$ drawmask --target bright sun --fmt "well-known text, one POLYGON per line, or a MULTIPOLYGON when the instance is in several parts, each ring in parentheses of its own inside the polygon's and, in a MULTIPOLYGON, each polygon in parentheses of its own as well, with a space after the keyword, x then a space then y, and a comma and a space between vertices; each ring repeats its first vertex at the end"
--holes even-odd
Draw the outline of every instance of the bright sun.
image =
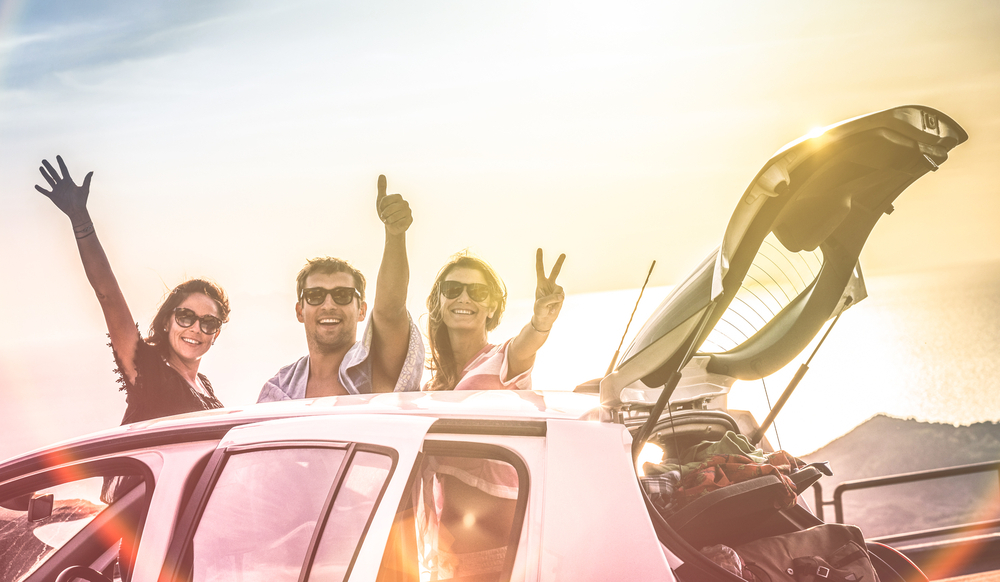
POLYGON ((815 138, 820 136, 824 134, 826 130, 826 127, 815 127, 810 129, 806 136, 808 138, 815 138))

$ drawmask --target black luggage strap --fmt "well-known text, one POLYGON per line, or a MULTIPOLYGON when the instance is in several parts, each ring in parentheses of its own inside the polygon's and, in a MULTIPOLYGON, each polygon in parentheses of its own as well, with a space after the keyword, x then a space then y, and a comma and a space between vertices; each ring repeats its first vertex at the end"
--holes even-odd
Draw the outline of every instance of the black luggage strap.
POLYGON ((792 567, 794 578, 800 582, 810 582, 820 580, 827 580, 833 582, 860 582, 863 577, 847 570, 842 570, 831 567, 831 565, 821 558, 817 557, 794 558, 792 567))

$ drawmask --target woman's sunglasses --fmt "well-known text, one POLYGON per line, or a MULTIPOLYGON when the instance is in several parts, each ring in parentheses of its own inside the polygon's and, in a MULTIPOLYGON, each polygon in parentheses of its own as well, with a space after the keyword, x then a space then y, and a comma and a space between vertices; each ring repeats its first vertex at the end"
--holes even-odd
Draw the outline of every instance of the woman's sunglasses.
POLYGON ((447 299, 457 299, 462 293, 463 289, 465 289, 470 299, 476 302, 483 302, 489 298, 489 288, 486 284, 476 283, 465 284, 457 281, 443 281, 440 286, 440 291, 447 299))
POLYGON ((322 304, 328 294, 332 297, 334 302, 339 305, 349 305, 356 297, 360 298, 360 293, 354 287, 338 287, 331 289, 320 287, 309 288, 303 289, 300 299, 304 299, 306 303, 312 306, 318 306, 322 304))
POLYGON ((195 312, 187 308, 179 307, 173 310, 174 321, 180 326, 184 328, 189 328, 197 321, 199 325, 201 332, 208 335, 214 335, 220 330, 223 323, 219 318, 211 315, 207 315, 199 317, 195 312))

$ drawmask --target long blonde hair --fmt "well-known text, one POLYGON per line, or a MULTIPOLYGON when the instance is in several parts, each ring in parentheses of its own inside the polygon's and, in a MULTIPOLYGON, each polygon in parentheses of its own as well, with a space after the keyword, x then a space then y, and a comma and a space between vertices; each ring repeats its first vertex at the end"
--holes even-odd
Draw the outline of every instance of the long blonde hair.
POLYGON ((496 308, 492 316, 486 319, 485 326, 487 333, 496 328, 502 318, 507 298, 507 290, 502 280, 489 264, 485 261, 466 252, 455 254, 439 272, 427 300, 428 318, 428 341, 431 353, 426 366, 433 374, 427 386, 427 390, 452 390, 458 382, 459 374, 447 328, 442 319, 440 286, 450 272, 457 268, 467 268, 479 271, 483 276, 489 289, 489 300, 496 302, 496 308))

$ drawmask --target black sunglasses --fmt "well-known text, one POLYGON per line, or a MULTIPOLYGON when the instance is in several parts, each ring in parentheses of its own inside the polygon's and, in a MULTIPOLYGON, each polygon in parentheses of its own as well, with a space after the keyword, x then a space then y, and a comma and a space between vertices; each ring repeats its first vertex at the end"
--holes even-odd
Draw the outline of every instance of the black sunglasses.
POLYGON ((322 304, 328 294, 332 297, 334 302, 339 305, 349 305, 357 296, 360 300, 360 293, 354 287, 338 287, 331 289, 320 287, 304 288, 299 299, 304 299, 306 303, 312 306, 318 306, 322 304))
POLYGON ((476 302, 484 302, 490 295, 489 288, 486 284, 476 283, 465 284, 457 281, 443 281, 440 286, 440 291, 447 299, 457 299, 462 293, 463 289, 465 289, 470 299, 476 302))
POLYGON ((223 323, 219 318, 211 315, 207 315, 199 317, 195 312, 187 308, 178 307, 173 310, 174 321, 180 326, 184 328, 189 328, 197 321, 199 325, 201 332, 208 335, 213 335, 219 331, 223 323))

